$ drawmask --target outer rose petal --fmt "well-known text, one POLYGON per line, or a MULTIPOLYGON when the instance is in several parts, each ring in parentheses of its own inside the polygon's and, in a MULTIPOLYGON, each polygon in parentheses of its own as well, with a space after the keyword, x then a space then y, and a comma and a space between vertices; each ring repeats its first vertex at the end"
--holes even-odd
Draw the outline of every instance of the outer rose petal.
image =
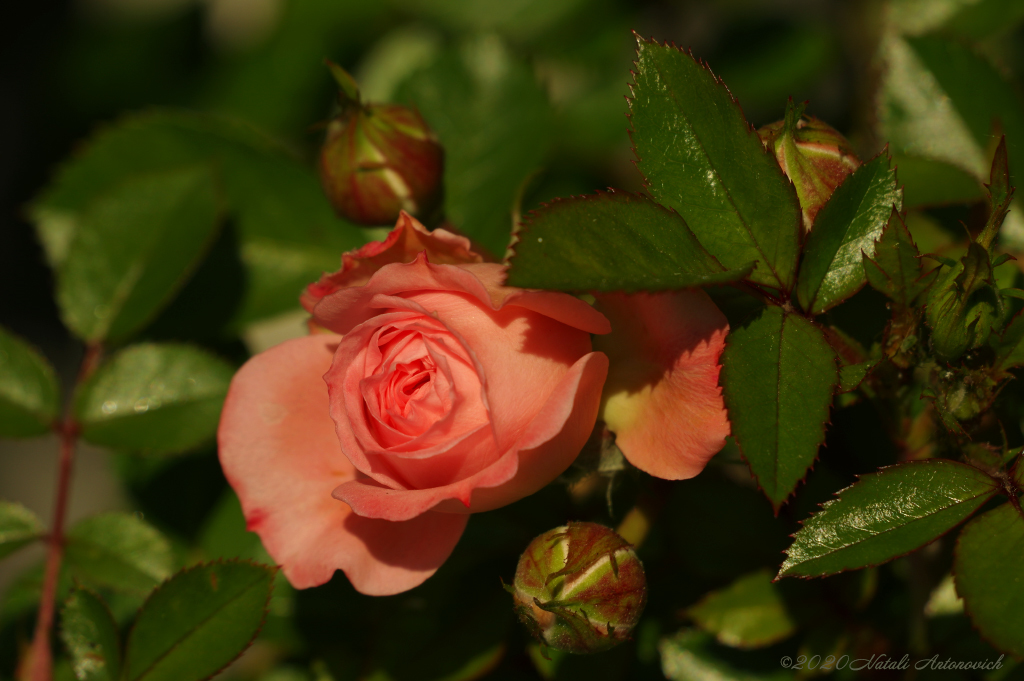
POLYGON ((535 492, 568 468, 588 438, 595 423, 600 402, 600 389, 607 374, 608 360, 602 353, 594 352, 584 356, 572 366, 517 443, 494 464, 473 476, 447 486, 420 490, 393 490, 362 476, 338 485, 333 495, 351 505, 360 515, 397 520, 414 517, 432 508, 453 515, 486 511, 503 506, 535 492))
POLYGON ((468 239, 443 229, 429 231, 418 221, 403 210, 394 228, 382 242, 369 242, 358 250, 342 254, 342 269, 334 273, 323 275, 318 282, 309 285, 299 300, 309 313, 320 299, 342 288, 364 285, 376 271, 387 264, 411 262, 420 252, 426 252, 431 261, 438 264, 473 263, 483 263, 483 257, 473 251, 471 243, 468 239))
POLYGON ((628 460, 643 471, 663 479, 687 479, 698 474, 714 454, 721 450, 730 428, 718 380, 720 369, 719 360, 728 330, 726 319, 707 295, 701 289, 652 294, 600 294, 597 306, 612 320, 613 334, 594 340, 595 348, 607 351, 611 360, 611 369, 604 393, 603 417, 609 429, 616 433, 616 442, 628 460))
POLYGON ((355 469, 342 453, 328 412, 327 391, 322 375, 330 366, 337 337, 317 335, 287 341, 249 360, 235 376, 225 403, 218 434, 220 461, 228 480, 239 496, 249 529, 258 533, 271 556, 280 563, 287 578, 298 589, 326 583, 337 569, 343 569, 356 589, 369 595, 388 595, 411 589, 432 575, 452 551, 465 527, 466 517, 431 512, 401 523, 357 517, 348 506, 332 498, 330 491, 340 483, 355 479, 355 469))

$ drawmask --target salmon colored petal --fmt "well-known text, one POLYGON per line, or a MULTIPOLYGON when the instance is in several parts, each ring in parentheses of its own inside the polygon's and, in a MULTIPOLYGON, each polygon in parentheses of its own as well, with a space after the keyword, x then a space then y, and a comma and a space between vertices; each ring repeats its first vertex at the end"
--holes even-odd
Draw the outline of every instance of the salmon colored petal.
POLYGON ((652 475, 666 479, 687 479, 698 474, 712 456, 722 449, 730 428, 718 380, 720 369, 719 360, 728 330, 726 318, 701 289, 651 294, 600 294, 597 307, 612 320, 613 334, 595 339, 594 346, 610 354, 611 366, 604 393, 603 417, 609 429, 616 434, 616 442, 630 463, 652 475))
POLYGON ((535 492, 562 473, 574 460, 593 429, 600 403, 601 387, 608 372, 608 360, 602 353, 594 352, 582 357, 571 367, 519 441, 496 462, 477 474, 447 486, 420 490, 404 490, 392 489, 365 477, 342 483, 333 492, 335 498, 345 501, 360 515, 395 520, 411 518, 433 509, 452 514, 461 514, 486 511, 503 506, 535 492))
POLYGON ((483 262, 483 257, 474 251, 469 239, 440 228, 431 232, 412 216, 402 210, 394 228, 383 241, 372 241, 357 250, 342 255, 342 269, 334 273, 323 275, 318 282, 309 285, 299 300, 309 313, 320 299, 341 288, 364 285, 373 274, 386 264, 410 262, 421 252, 426 253, 430 261, 437 264, 478 263, 483 262))
POLYGON ((349 507, 331 497, 332 488, 355 477, 355 469, 341 451, 328 410, 327 391, 322 375, 329 368, 338 337, 318 335, 287 341, 251 359, 239 370, 232 382, 222 414, 218 437, 220 462, 228 480, 238 494, 249 529, 259 535, 265 547, 295 587, 304 588, 326 583, 338 568, 346 572, 356 589, 369 594, 392 594, 415 587, 432 574, 449 555, 466 525, 443 514, 430 514, 403 524, 356 518, 349 507))
POLYGON ((610 328, 606 318, 585 302, 568 294, 553 292, 536 292, 504 287, 499 284, 504 278, 505 266, 494 263, 482 263, 457 266, 432 264, 424 253, 411 262, 387 265, 378 270, 364 286, 337 290, 321 299, 312 310, 315 322, 324 328, 343 334, 376 314, 372 301, 375 296, 409 295, 419 291, 461 292, 475 298, 493 310, 499 310, 508 305, 529 309, 574 328, 590 333, 607 333, 610 328))

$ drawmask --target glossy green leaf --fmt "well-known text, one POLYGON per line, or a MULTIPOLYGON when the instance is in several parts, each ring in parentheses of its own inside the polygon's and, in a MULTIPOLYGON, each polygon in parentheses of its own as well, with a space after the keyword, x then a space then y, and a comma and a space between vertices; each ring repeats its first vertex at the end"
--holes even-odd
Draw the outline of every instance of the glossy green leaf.
MULTIPOLYGON (((314 173, 282 146, 246 124, 217 116, 169 111, 159 111, 126 117, 92 137, 77 155, 60 169, 54 181, 29 209, 51 265, 59 268, 90 204, 132 178, 188 165, 205 164, 215 167, 230 216, 239 229, 241 256, 248 275, 244 300, 235 320, 240 323, 295 308, 300 290, 323 272, 338 269, 340 253, 359 246, 367 239, 362 230, 335 217, 314 173)), ((324 77, 323 69, 317 68, 318 77, 324 77)))
POLYGON ((512 225, 511 211, 517 191, 526 177, 540 167, 549 144, 552 111, 543 90, 526 64, 517 61, 495 35, 466 42, 459 50, 446 53, 430 66, 413 74, 399 90, 398 97, 414 104, 437 134, 445 149, 445 216, 460 230, 500 259, 509 243, 512 225))
POLYGON ((65 323, 81 338, 90 341, 124 337, 144 325, 182 286, 215 234, 220 217, 214 177, 207 167, 193 167, 143 175, 130 179, 96 199, 83 213, 58 274, 57 298, 65 323))
POLYGON ((85 439, 93 443, 118 449, 142 451, 150 453, 174 453, 192 449, 214 436, 233 370, 229 364, 205 351, 187 345, 146 343, 130 346, 113 356, 82 386, 76 398, 75 409, 85 439))
POLYGON ((797 284, 797 297, 803 309, 814 315, 820 314, 850 297, 864 285, 866 277, 862 263, 865 254, 870 257, 874 254, 875 241, 882 232, 893 209, 902 209, 902 197, 887 155, 883 153, 862 165, 840 184, 818 214, 807 238, 797 284))
POLYGON ((671 681, 787 681, 794 678, 794 673, 780 666, 777 658, 771 660, 770 666, 762 660, 756 665, 744 665, 745 659, 725 654, 728 650, 716 649, 713 635, 694 629, 685 629, 672 636, 662 639, 658 646, 663 675, 671 681))
POLYGON ((749 280, 787 291, 792 288, 797 263, 801 217, 795 189, 783 174, 773 154, 768 153, 723 84, 706 67, 681 49, 639 39, 637 69, 630 102, 632 137, 638 159, 637 166, 646 179, 646 185, 655 201, 677 210, 706 249, 730 270, 758 262, 749 280))
POLYGON ((703 629, 713 634, 720 643, 737 648, 756 648, 770 645, 789 637, 796 631, 796 624, 787 611, 778 587, 772 582, 773 576, 768 570, 762 570, 742 577, 726 588, 709 594, 696 604, 687 609, 687 614, 703 629))
POLYGON ((1021 575, 1022 556, 1024 556, 1024 514, 1011 503, 1007 503, 972 520, 960 534, 957 544, 953 568, 957 593, 963 598, 966 611, 981 635, 999 649, 1017 656, 1024 656, 1024 579, 1021 575))
POLYGON ((867 280, 873 288, 891 298, 901 310, 911 307, 916 299, 931 283, 932 277, 925 277, 919 251, 907 226, 897 211, 893 208, 887 225, 875 243, 873 255, 864 260, 863 266, 865 270, 867 280))
POLYGON ((635 291, 685 288, 725 282, 742 278, 750 269, 727 271, 704 249, 679 215, 644 196, 621 191, 611 191, 590 196, 556 200, 529 215, 517 235, 508 281, 513 286, 561 290, 635 291))
POLYGON ((864 476, 855 484, 838 493, 839 497, 825 503, 819 511, 804 522, 787 551, 787 556, 778 576, 822 576, 882 563, 907 553, 935 539, 967 518, 997 491, 993 480, 983 472, 961 463, 937 459, 897 464, 864 476))
POLYGON ((21 504, 4 501, 0 501, 0 558, 7 556, 22 547, 44 536, 45 529, 37 516, 21 504))
POLYGON ((111 512, 87 518, 72 527, 67 536, 66 561, 75 572, 93 582, 113 589, 145 594, 170 575, 175 565, 170 543, 158 530, 135 515, 111 512))
POLYGON ((84 588, 76 587, 61 609, 60 636, 70 656, 76 679, 80 681, 117 681, 120 669, 120 643, 117 625, 109 609, 99 596, 84 588))
POLYGON ((770 305, 755 320, 730 332, 722 359, 721 383, 735 439, 762 489, 777 510, 793 491, 817 456, 818 448, 822 442, 833 394, 838 382, 837 357, 819 327, 798 315, 770 305))
POLYGON ((0 437, 25 437, 44 434, 49 431, 58 416, 60 391, 54 370, 44 357, 30 345, 0 326, 0 437))
POLYGON ((252 642, 262 627, 276 569, 256 564, 234 561, 199 564, 180 572, 153 593, 142 608, 129 637, 125 654, 125 681, 198 681, 211 677, 239 656, 252 642))

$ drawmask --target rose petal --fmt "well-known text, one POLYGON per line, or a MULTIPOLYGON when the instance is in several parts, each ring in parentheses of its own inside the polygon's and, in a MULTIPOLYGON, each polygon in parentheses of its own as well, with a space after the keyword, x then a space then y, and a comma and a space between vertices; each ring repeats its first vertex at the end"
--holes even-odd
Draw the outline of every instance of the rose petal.
POLYGON ((346 572, 356 589, 368 594, 393 594, 415 587, 436 571, 454 547, 465 526, 465 520, 434 512, 401 524, 355 517, 349 507, 331 497, 331 490, 340 483, 355 478, 355 469, 342 453, 328 412, 327 391, 321 376, 330 365, 338 338, 331 336, 311 336, 285 342, 251 359, 235 375, 225 403, 218 435, 219 455, 226 477, 239 496, 249 529, 258 533, 267 550, 297 589, 327 583, 337 568, 346 572))
POLYGON ((721 450, 730 428, 718 380, 720 369, 719 360, 728 330, 726 319, 707 295, 701 289, 651 294, 598 294, 598 307, 612 320, 613 334, 595 339, 594 346, 610 354, 611 365, 602 413, 608 428, 616 434, 616 443, 631 463, 649 474, 666 479, 687 479, 698 474, 714 454, 721 450))
POLYGON ((369 242, 358 250, 342 254, 342 269, 334 273, 323 275, 318 282, 309 285, 300 300, 304 308, 311 313, 318 300, 342 288, 364 285, 373 274, 386 264, 410 262, 421 252, 425 252, 433 263, 478 263, 483 261, 482 255, 474 252, 468 239, 443 229, 429 231, 417 220, 402 210, 394 228, 383 241, 369 242))
POLYGON ((413 490, 392 489, 366 477, 344 482, 334 489, 333 496, 349 504, 362 516, 399 520, 415 517, 431 509, 457 514, 490 510, 510 503, 536 491, 552 480, 572 463, 593 429, 600 403, 600 390, 608 370, 607 356, 594 351, 579 359, 568 371, 518 442, 489 467, 472 476, 443 487, 413 490))

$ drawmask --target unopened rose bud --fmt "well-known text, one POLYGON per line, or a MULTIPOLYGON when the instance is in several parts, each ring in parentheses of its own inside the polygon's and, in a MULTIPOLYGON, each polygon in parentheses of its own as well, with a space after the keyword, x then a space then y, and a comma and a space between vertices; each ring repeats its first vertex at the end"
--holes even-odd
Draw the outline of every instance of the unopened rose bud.
POLYGON ((343 218, 364 225, 392 225, 403 210, 430 224, 442 205, 443 149, 432 131, 416 110, 393 104, 363 104, 353 79, 337 65, 328 64, 340 87, 340 113, 328 123, 326 137, 320 155, 320 174, 323 187, 336 212, 343 218))
POLYGON ((639 619, 646 601, 646 583, 643 568, 631 545, 610 529, 594 523, 571 522, 566 526, 556 528, 534 539, 520 558, 512 591, 517 614, 533 635, 546 645, 559 650, 579 654, 600 652, 611 648, 628 638, 639 619))
POLYGON ((836 187, 859 166, 860 162, 846 138, 833 128, 820 120, 803 114, 806 103, 794 105, 791 100, 784 120, 769 124, 759 129, 758 134, 765 145, 773 150, 782 169, 795 186, 802 212, 805 230, 809 231, 819 210, 828 200, 836 187))

